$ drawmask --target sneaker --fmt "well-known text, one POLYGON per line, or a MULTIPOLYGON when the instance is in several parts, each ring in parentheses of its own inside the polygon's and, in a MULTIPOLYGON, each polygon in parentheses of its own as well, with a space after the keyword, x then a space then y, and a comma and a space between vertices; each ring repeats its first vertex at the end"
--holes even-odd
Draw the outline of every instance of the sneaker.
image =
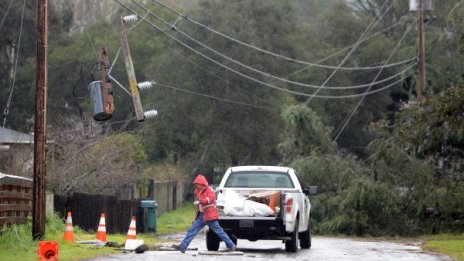
POLYGON ((185 253, 185 249, 184 249, 179 245, 181 244, 172 244, 171 247, 183 253, 185 253))
POLYGON ((225 251, 228 252, 235 252, 236 251, 236 247, 235 246, 230 248, 229 248, 225 251))

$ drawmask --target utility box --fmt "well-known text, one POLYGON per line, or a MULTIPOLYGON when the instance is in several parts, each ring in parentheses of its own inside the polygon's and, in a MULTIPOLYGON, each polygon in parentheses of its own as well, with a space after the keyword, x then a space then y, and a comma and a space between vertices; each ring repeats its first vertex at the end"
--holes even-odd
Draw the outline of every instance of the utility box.
POLYGON ((100 81, 93 81, 88 87, 90 94, 93 112, 93 118, 97 121, 104 121, 109 119, 113 116, 111 115, 113 114, 105 112, 103 94, 102 82, 100 81))
POLYGON ((149 232, 156 232, 157 218, 157 213, 158 205, 155 200, 141 200, 140 207, 140 229, 142 233, 149 232))

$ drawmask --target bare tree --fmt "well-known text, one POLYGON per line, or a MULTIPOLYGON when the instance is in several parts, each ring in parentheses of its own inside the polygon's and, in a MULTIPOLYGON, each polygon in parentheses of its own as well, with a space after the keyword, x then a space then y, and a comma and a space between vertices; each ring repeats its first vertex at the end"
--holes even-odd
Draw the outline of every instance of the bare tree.
POLYGON ((146 158, 143 148, 133 134, 125 133, 112 135, 92 134, 80 128, 73 130, 65 130, 54 135, 54 149, 48 153, 49 162, 48 167, 48 184, 47 188, 59 194, 66 194, 74 192, 101 193, 112 193, 118 188, 124 185, 137 181, 141 175, 141 170, 140 163, 144 162, 146 158))

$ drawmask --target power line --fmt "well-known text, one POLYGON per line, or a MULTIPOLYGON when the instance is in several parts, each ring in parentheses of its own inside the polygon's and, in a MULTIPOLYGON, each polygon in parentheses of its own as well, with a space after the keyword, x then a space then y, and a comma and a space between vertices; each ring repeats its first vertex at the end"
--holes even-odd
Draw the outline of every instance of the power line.
POLYGON ((233 103, 241 105, 248 106, 261 109, 271 110, 275 111, 279 111, 279 109, 265 106, 256 105, 228 99, 218 97, 201 93, 191 91, 183 89, 168 85, 157 83, 157 85, 164 87, 191 94, 206 97, 212 99, 218 100, 226 102, 233 103))
POLYGON ((21 44, 22 33, 23 27, 24 16, 25 6, 25 0, 23 0, 23 5, 21 18, 20 29, 18 40, 18 45, 17 50, 16 57, 13 74, 12 86, 10 92, 5 109, 4 110, 3 126, 5 129, 7 121, 7 120, 9 113, 9 109, 11 102, 13 93, 15 86, 15 84, 17 69, 21 44))
MULTIPOLYGON (((225 59, 249 70, 267 77, 287 83, 292 84, 299 86, 313 88, 317 89, 321 87, 320 86, 303 83, 294 81, 265 72, 250 66, 242 63, 232 58, 231 58, 199 41, 188 34, 179 29, 151 11, 147 8, 136 1, 132 0, 135 4, 151 15, 170 27, 174 31, 178 32, 192 41, 197 44, 216 54, 225 59)), ((413 58, 408 59, 390 64, 385 64, 381 66, 371 67, 370 69, 386 68, 401 65, 416 60, 414 56, 413 58)), ((327 86, 327 89, 347 89, 345 86, 335 87, 327 86)), ((368 84, 360 85, 350 88, 363 88, 372 85, 372 83, 368 84)), ((383 81, 374 83, 374 84, 378 84, 383 81)), ((338 69, 338 67, 335 68, 338 69)))
POLYGON ((5 21, 7 16, 9 15, 9 11, 12 5, 13 0, 9 0, 11 1, 9 2, 7 7, 3 13, 3 15, 2 19, 0 23, 0 31, 5 21))
MULTIPOLYGON (((402 23, 399 21, 385 28, 362 39, 361 43, 366 41, 378 35, 388 31, 402 23)), ((345 47, 317 61, 316 64, 319 64, 353 47, 356 43, 353 44, 345 47)), ((287 78, 291 76, 299 73, 312 67, 308 65, 291 73, 287 75, 287 78)))
MULTIPOLYGON (((232 103, 253 107, 261 109, 275 110, 279 110, 280 109, 265 106, 246 103, 232 100, 218 97, 201 93, 196 92, 183 89, 175 87, 171 85, 166 85, 158 83, 156 83, 157 85, 168 88, 183 92, 184 92, 208 98, 227 102, 232 103)), ((211 72, 202 66, 196 63, 192 60, 186 57, 181 55, 177 50, 175 50, 176 54, 182 57, 191 63, 210 74, 224 81, 229 85, 231 85, 244 91, 248 93, 248 94, 256 97, 256 95, 254 95, 246 90, 244 90, 240 87, 233 84, 212 72, 211 72)), ((147 35, 147 36, 152 37, 152 35, 144 31, 141 31, 147 35)), ((156 70, 159 71, 160 67, 156 70)))
MULTIPOLYGON (((292 94, 306 97, 319 98, 338 98, 338 96, 323 96, 311 94, 304 93, 287 89, 274 85, 267 83, 252 77, 244 74, 217 61, 207 56, 179 40, 175 37, 169 34, 148 20, 144 18, 142 18, 144 21, 159 31, 166 35, 186 48, 208 60, 216 64, 221 67, 226 69, 242 77, 252 81, 274 89, 278 90, 292 94)), ((125 5, 118 0, 114 0, 129 11, 140 16, 139 14, 129 7, 125 5)), ((345 96, 339 96, 343 98, 347 96, 345 96)), ((349 96, 352 97, 358 97, 356 96, 349 96)))
MULTIPOLYGON (((365 95, 363 95, 344 122, 343 126, 341 128, 334 139, 334 141, 336 141, 344 130, 347 125, 356 111, 359 107, 362 102, 364 101, 365 95)), ((390 55, 385 62, 388 62, 393 56, 396 51, 399 47, 401 43, 412 28, 411 24, 404 33, 393 50, 392 51, 390 55)), ((382 72, 382 70, 380 70, 377 74, 373 81, 374 81, 379 77, 382 72)), ((367 94, 370 91, 371 87, 369 87, 366 91, 367 94)))
MULTIPOLYGON (((165 4, 159 1, 155 0, 150 0, 166 8, 177 15, 185 20, 203 28, 213 33, 221 36, 229 40, 261 52, 289 61, 297 63, 306 65, 312 67, 317 67, 326 69, 349 70, 367 70, 378 69, 382 66, 353 67, 341 67, 339 68, 336 66, 325 65, 317 63, 313 63, 296 59, 279 54, 266 50, 244 42, 232 37, 211 28, 171 8, 165 4)), ((390 65, 395 67, 395 64, 390 65)))
MULTIPOLYGON (((340 63, 338 67, 341 67, 359 46, 363 38, 371 31, 378 21, 374 16, 372 20, 370 23, 366 28, 359 38, 348 53, 340 63)), ((304 105, 307 106, 309 103, 317 94, 332 78, 337 72, 339 70, 334 70, 331 74, 324 82, 314 93, 312 96, 305 101, 304 105)), ((381 14, 380 18, 382 18, 389 10, 393 3, 393 1, 387 9, 381 14)), ((381 8, 383 8, 387 3, 387 1, 385 1, 381 8)))
MULTIPOLYGON (((234 84, 228 80, 225 79, 217 74, 213 72, 212 72, 201 65, 195 62, 191 59, 186 56, 181 54, 178 50, 174 50, 175 54, 181 57, 202 70, 211 75, 223 81, 228 85, 232 86, 245 92, 250 96, 252 96, 255 98, 261 99, 264 102, 270 103, 269 102, 247 90, 241 87, 234 84)), ((153 35, 147 32, 143 31, 140 31, 145 34, 149 37, 153 37, 153 35)), ((157 67, 155 75, 158 74, 159 70, 160 70, 161 66, 157 67)), ((160 43, 164 44, 163 42, 160 43)), ((170 42, 173 43, 173 42, 174 41, 170 42)))
POLYGON ((87 27, 84 27, 84 31, 85 31, 89 41, 94 51, 95 55, 97 58, 98 61, 99 59, 98 53, 96 49, 96 48, 93 43, 91 38, 86 28, 87 27))

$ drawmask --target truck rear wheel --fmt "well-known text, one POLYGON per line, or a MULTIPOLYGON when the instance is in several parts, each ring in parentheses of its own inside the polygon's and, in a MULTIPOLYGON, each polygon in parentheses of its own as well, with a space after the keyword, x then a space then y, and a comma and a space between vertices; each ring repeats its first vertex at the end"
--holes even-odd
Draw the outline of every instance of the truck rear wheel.
POLYGON ((290 240, 286 240, 285 243, 285 250, 288 252, 297 252, 298 248, 299 234, 298 230, 299 224, 299 219, 297 216, 295 223, 294 231, 293 232, 290 240))
POLYGON ((219 237, 213 231, 209 230, 208 230, 206 234, 206 240, 207 250, 210 251, 216 251, 219 249, 220 241, 219 237))
POLYGON ((302 232, 300 235, 300 247, 303 249, 310 249, 311 247, 311 219, 309 218, 308 222, 308 226, 306 231, 302 232))

